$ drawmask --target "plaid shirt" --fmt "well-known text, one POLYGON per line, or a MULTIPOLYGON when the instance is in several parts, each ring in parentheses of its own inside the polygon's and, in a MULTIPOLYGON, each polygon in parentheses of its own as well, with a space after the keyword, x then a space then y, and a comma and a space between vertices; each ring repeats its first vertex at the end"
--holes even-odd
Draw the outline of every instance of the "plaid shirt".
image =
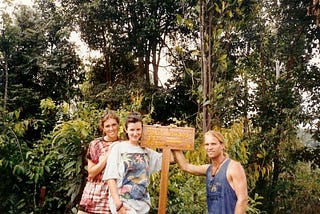
MULTIPOLYGON (((107 214, 111 213, 109 206, 109 196, 107 182, 102 180, 102 176, 104 171, 103 169, 93 180, 87 180, 86 185, 84 189, 80 203, 80 210, 90 213, 99 214, 107 214)), ((110 142, 103 141, 103 138, 99 138, 92 141, 89 146, 87 154, 87 158, 96 164, 99 162, 99 157, 107 152, 109 148, 110 142)))

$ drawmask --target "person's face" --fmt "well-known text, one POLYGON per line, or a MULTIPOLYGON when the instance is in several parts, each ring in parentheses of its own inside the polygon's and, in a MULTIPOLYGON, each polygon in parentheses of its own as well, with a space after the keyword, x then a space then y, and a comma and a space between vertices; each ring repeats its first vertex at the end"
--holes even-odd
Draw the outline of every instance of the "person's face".
POLYGON ((115 119, 109 118, 111 119, 106 120, 103 124, 103 131, 106 136, 110 141, 115 140, 119 137, 118 136, 119 125, 115 119))
POLYGON ((217 157, 222 154, 223 154, 224 145, 221 143, 220 143, 218 139, 213 136, 209 135, 206 135, 204 141, 204 147, 206 151, 209 158, 213 158, 217 157))
POLYGON ((134 142, 138 142, 140 140, 142 133, 142 124, 141 122, 138 122, 134 123, 128 123, 126 132, 128 136, 129 140, 129 141, 134 142))

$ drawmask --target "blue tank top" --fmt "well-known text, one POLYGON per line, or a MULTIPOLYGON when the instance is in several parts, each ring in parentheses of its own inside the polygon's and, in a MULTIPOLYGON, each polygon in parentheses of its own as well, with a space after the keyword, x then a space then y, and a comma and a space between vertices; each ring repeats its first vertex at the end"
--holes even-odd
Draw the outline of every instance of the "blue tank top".
POLYGON ((230 185, 227 179, 226 172, 231 159, 228 159, 220 168, 215 176, 212 176, 211 169, 212 169, 212 165, 209 166, 206 173, 206 193, 208 212, 210 214, 234 214, 235 206, 237 201, 237 197, 234 191, 230 185))

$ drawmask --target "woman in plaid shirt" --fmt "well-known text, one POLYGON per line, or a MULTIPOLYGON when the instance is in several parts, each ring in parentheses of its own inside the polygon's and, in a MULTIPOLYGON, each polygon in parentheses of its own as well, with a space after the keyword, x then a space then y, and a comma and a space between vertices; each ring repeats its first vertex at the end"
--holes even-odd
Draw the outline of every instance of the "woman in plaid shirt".
POLYGON ((109 111, 101 118, 99 124, 99 128, 102 132, 102 137, 97 138, 90 142, 89 147, 87 153, 88 169, 88 176, 85 188, 84 189, 81 200, 79 205, 78 214, 84 214, 88 213, 95 214, 106 214, 110 213, 109 202, 109 198, 108 187, 107 182, 102 180, 102 178, 109 154, 110 148, 109 150, 110 145, 120 141, 118 135, 120 119, 114 111, 109 111))

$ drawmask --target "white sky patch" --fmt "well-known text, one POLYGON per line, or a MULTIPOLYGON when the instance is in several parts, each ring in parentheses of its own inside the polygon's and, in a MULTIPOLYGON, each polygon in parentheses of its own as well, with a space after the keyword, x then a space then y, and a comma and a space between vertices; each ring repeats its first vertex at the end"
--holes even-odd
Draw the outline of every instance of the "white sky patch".
POLYGON ((318 47, 313 49, 312 52, 313 50, 313 57, 310 62, 310 63, 314 63, 316 66, 320 68, 320 47, 319 43, 320 39, 317 40, 318 44, 318 47))
POLYGON ((13 3, 17 5, 33 5, 33 3, 34 5, 33 0, 14 0, 13 3))
POLYGON ((73 31, 70 36, 69 40, 70 42, 74 42, 77 47, 77 51, 80 57, 81 58, 86 62, 91 59, 93 58, 97 58, 101 56, 102 54, 98 51, 94 51, 89 49, 89 48, 86 44, 86 43, 82 41, 80 37, 80 33, 73 31))

